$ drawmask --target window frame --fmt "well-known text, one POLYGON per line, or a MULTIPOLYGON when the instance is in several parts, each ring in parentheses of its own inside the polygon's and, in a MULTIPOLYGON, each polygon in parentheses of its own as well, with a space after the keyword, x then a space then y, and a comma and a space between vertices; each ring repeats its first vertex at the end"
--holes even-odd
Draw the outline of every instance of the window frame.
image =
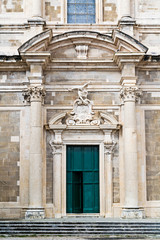
MULTIPOLYGON (((77 23, 79 25, 91 25, 95 24, 102 23, 103 17, 103 5, 102 0, 95 0, 95 23, 77 23)), ((62 4, 63 12, 63 17, 62 15, 63 21, 64 24, 76 25, 76 23, 69 23, 67 21, 67 0, 64 0, 62 4)))

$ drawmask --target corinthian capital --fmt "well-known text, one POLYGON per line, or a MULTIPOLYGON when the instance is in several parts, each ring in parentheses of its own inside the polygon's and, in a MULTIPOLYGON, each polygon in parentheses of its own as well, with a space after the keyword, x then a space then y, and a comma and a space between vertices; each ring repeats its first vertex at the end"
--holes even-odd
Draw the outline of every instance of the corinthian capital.
POLYGON ((122 87, 120 92, 120 96, 123 102, 134 102, 138 101, 138 100, 141 96, 142 94, 140 90, 139 91, 138 87, 134 86, 135 87, 122 87))
POLYGON ((26 90, 25 89, 23 93, 24 99, 25 101, 29 103, 32 102, 41 102, 43 99, 46 93, 45 94, 45 90, 43 86, 29 86, 26 90))

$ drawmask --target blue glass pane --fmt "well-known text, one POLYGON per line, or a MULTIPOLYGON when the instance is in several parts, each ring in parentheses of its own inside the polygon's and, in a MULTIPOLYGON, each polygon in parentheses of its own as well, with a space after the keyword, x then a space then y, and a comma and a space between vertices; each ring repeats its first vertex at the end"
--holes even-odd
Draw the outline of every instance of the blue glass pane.
POLYGON ((68 0, 67 2, 68 4, 71 3, 76 3, 76 0, 68 0))
POLYGON ((76 0, 76 3, 85 3, 86 5, 87 1, 85 0, 76 0))
POLYGON ((91 3, 95 5, 95 0, 87 0, 87 3, 91 3))
POLYGON ((75 16, 76 15, 68 15, 67 20, 68 23, 76 23, 75 16))
POLYGON ((76 23, 86 23, 87 21, 87 15, 77 15, 76 18, 76 23))
POLYGON ((68 0, 67 5, 68 23, 95 23, 95 0, 68 0))
POLYGON ((69 4, 67 10, 68 10, 68 14, 75 14, 76 12, 75 4, 69 4))
POLYGON ((87 12, 87 6, 84 4, 77 4, 76 7, 76 13, 81 14, 83 14, 87 12))
POLYGON ((93 14, 91 15, 95 14, 95 6, 93 5, 88 5, 87 12, 89 14, 93 14))
POLYGON ((88 15, 87 23, 95 23, 95 15, 88 15))

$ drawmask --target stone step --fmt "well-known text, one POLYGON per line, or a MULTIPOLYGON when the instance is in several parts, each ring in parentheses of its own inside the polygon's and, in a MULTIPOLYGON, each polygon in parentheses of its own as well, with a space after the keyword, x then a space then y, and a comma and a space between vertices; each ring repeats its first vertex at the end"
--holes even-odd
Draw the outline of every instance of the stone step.
MULTIPOLYGON (((12 229, 31 229, 29 230, 39 229, 37 228, 46 230, 53 229, 74 229, 72 228, 81 229, 88 229, 92 230, 97 229, 102 230, 106 229, 110 230, 108 229, 114 230, 119 229, 126 230, 130 229, 128 230, 142 230, 140 229, 146 230, 155 229, 160 230, 160 227, 143 227, 143 228, 139 226, 140 227, 128 227, 130 226, 126 227, 127 226, 119 227, 120 226, 115 227, 95 226, 97 227, 91 226, 73 226, 75 227, 70 226, 66 227, 67 226, 49 226, 51 227, 45 226, 47 227, 41 226, 34 226, 36 227, 30 226, 9 226, 9 228, 12 229)), ((0 230, 7 229, 8 227, 8 226, 6 227, 2 226, 0 229, 0 230)))
POLYGON ((124 235, 152 235, 160 235, 160 222, 103 222, 76 222, 53 222, 44 220, 46 221, 37 221, 33 222, 27 221, 0 221, 0 235, 14 236, 23 235, 60 235, 64 235, 66 236, 73 235, 124 235))
POLYGON ((1 235, 18 235, 18 236, 23 234, 24 235, 57 235, 82 235, 86 234, 92 235, 96 234, 101 235, 134 235, 159 235, 160 237, 160 232, 151 231, 147 232, 139 231, 130 231, 126 232, 118 231, 106 231, 102 232, 98 231, 90 232, 92 231, 65 231, 61 232, 55 231, 46 231, 48 232, 42 231, 34 231, 30 232, 26 231, 11 231, 5 232, 7 231, 4 231, 0 232, 1 235))

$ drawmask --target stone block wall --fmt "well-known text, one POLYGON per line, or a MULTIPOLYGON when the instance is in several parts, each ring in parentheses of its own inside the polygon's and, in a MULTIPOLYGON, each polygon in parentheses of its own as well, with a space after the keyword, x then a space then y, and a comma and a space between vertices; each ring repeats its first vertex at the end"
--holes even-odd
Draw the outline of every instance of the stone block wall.
POLYGON ((22 12, 23 12, 24 8, 23 4, 23 0, 1 0, 0 5, 0 13, 10 13, 17 12, 15 13, 22 12))
POLYGON ((138 74, 138 84, 153 84, 153 83, 155 84, 160 83, 160 71, 140 71, 136 74, 138 74))
POLYGON ((135 0, 136 11, 134 12, 136 12, 136 16, 150 18, 156 18, 158 15, 160 11, 160 6, 159 1, 155 0, 135 0))
POLYGON ((160 200, 160 150, 160 110, 148 110, 146 111, 145 112, 145 128, 146 134, 145 132, 146 138, 146 171, 147 191, 147 200, 149 201, 160 200))
MULTIPOLYGON (((26 83, 26 73, 24 72, 12 72, 8 71, 6 72, 0 72, 0 85, 1 83, 4 84, 19 84, 25 81, 26 83)), ((1 41, 0 43, 1 45, 1 41)), ((5 40, 6 42, 6 39, 5 40)))
POLYGON ((59 0, 45 0, 45 17, 47 21, 50 21, 57 22, 57 23, 61 21, 61 10, 62 12, 61 6, 61 2, 63 1, 59 0))
POLYGON ((143 94, 141 102, 143 104, 156 104, 154 105, 160 104, 160 93, 158 92, 143 92, 143 94))
POLYGON ((16 105, 20 104, 19 105, 23 104, 23 98, 22 93, 16 93, 10 92, 12 93, 0 93, 0 105, 16 105))
POLYGON ((19 193, 19 171, 20 151, 20 132, 19 128, 20 122, 20 115, 19 111, 0 111, 0 202, 16 202, 18 201, 19 193))
POLYGON ((103 0, 103 21, 106 22, 115 22, 117 20, 118 14, 117 4, 117 0, 103 0))

